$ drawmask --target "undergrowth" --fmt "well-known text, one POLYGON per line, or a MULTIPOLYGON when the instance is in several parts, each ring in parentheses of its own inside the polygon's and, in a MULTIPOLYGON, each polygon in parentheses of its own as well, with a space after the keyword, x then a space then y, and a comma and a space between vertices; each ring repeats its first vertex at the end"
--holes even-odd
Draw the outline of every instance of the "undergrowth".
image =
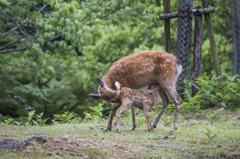
MULTIPOLYGON (((214 77, 210 79, 205 73, 202 77, 198 78, 197 83, 199 84, 200 90, 194 97, 191 96, 192 92, 192 86, 195 85, 194 80, 185 80, 184 93, 184 98, 182 101, 180 108, 180 114, 187 119, 191 119, 195 117, 201 110, 215 107, 216 106, 224 109, 228 109, 232 111, 240 107, 238 103, 240 103, 240 80, 238 76, 228 77, 230 76, 223 75, 223 82, 219 83, 218 78, 214 77)), ((62 114, 53 114, 53 118, 49 118, 43 119, 43 113, 37 114, 36 115, 35 110, 29 112, 28 117, 23 117, 16 119, 9 117, 3 117, 0 113, 0 122, 10 125, 35 126, 44 126, 47 124, 54 124, 73 123, 88 122, 94 120, 103 118, 102 112, 104 106, 104 102, 94 107, 90 107, 91 112, 84 112, 85 117, 81 117, 73 112, 66 112, 62 114)), ((170 125, 173 119, 172 115, 175 109, 174 103, 171 103, 167 108, 164 115, 162 116, 161 120, 164 121, 164 125, 170 125)), ((213 123, 218 119, 217 117, 221 111, 219 109, 213 112, 207 117, 209 122, 213 123)), ((146 122, 146 118, 138 115, 142 113, 140 110, 136 111, 137 125, 141 125, 141 124, 146 122)), ((150 116, 155 112, 159 112, 159 108, 161 108, 161 99, 159 104, 153 108, 150 112, 150 116)), ((129 116, 131 113, 130 108, 122 114, 129 116)))

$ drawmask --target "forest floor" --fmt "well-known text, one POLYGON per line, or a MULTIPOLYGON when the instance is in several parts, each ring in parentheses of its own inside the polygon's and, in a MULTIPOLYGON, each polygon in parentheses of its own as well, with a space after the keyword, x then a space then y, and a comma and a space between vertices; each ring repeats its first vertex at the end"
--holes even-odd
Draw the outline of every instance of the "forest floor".
MULTIPOLYGON (((223 111, 218 117, 217 121, 212 123, 207 120, 207 115, 213 110, 206 110, 192 119, 186 119, 180 115, 179 120, 178 129, 174 132, 169 132, 171 129, 171 124, 168 124, 167 117, 161 119, 156 129, 152 132, 147 132, 147 127, 146 120, 143 120, 144 116, 138 115, 137 121, 138 127, 133 131, 131 131, 131 117, 128 115, 123 115, 124 126, 122 126, 120 135, 113 126, 112 131, 106 132, 102 130, 107 124, 107 119, 87 122, 83 122, 79 124, 56 124, 54 125, 41 127, 37 126, 27 126, 27 127, 11 125, 6 125, 0 124, 0 141, 7 138, 22 141, 33 136, 45 136, 47 137, 39 142, 34 141, 22 148, 12 149, 0 149, 0 158, 35 158, 109 158, 172 158, 176 159, 181 158, 193 158, 206 159, 223 158, 240 159, 240 111, 231 112, 229 111, 223 111), (206 126, 210 131, 209 133, 204 126, 206 126)), ((152 122, 157 114, 151 116, 152 122)))

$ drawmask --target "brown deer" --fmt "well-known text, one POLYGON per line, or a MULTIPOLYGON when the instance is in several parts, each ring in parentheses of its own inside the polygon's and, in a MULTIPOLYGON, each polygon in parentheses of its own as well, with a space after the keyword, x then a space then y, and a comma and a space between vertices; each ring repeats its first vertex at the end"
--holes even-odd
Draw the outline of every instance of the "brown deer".
MULTIPOLYGON (((156 127, 159 121, 167 106, 169 105, 170 101, 168 97, 172 98, 175 104, 175 115, 173 123, 172 131, 175 131, 177 129, 177 125, 178 115, 180 108, 181 99, 175 89, 175 84, 179 75, 182 70, 182 66, 175 56, 163 51, 143 51, 122 58, 117 61, 112 65, 107 73, 103 79, 103 82, 106 88, 112 91, 117 89, 115 85, 115 81, 119 81, 121 87, 128 87, 134 89, 139 89, 147 86, 153 83, 159 83, 159 94, 162 100, 162 107, 156 119, 153 124, 153 128, 157 128, 156 127)), ((95 99, 103 99, 106 101, 111 102, 115 97, 108 94, 104 94, 100 85, 98 90, 99 94, 89 94, 89 96, 95 99)), ((116 100, 114 106, 111 111, 108 123, 104 131, 111 130, 112 120, 117 110, 121 105, 119 100, 116 100)), ((136 126, 134 108, 131 107, 132 109, 133 131, 136 126)))
POLYGON ((139 109, 142 110, 145 115, 147 119, 148 131, 152 131, 153 129, 151 125, 151 123, 149 115, 149 110, 150 110, 158 103, 159 99, 159 92, 158 94, 159 88, 159 83, 151 84, 149 87, 145 92, 141 93, 137 91, 127 87, 120 87, 120 83, 117 81, 115 82, 115 86, 117 89, 116 91, 108 89, 100 79, 97 79, 101 87, 101 91, 105 94, 107 94, 112 97, 114 97, 115 98, 110 101, 112 102, 116 102, 121 101, 121 105, 117 110, 117 130, 119 134, 120 132, 120 116, 122 112, 126 109, 131 106, 139 109))

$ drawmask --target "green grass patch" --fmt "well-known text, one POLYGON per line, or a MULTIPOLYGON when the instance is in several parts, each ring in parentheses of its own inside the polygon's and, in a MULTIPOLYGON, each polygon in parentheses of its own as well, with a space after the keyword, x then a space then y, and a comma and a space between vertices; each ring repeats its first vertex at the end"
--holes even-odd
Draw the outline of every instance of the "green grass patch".
MULTIPOLYGON (((199 158, 203 157, 210 158, 226 158, 231 157, 240 158, 240 126, 237 125, 240 123, 240 111, 231 112, 223 110, 217 117, 218 119, 210 122, 207 118, 211 111, 204 110, 194 119, 188 120, 180 115, 179 119, 178 130, 171 133, 171 124, 166 124, 167 116, 173 116, 173 114, 164 115, 165 118, 161 119, 156 129, 152 132, 147 132, 147 124, 142 113, 137 114, 138 126, 135 131, 131 131, 131 127, 132 125, 130 116, 123 115, 122 119, 124 123, 121 129, 122 134, 118 134, 114 126, 110 132, 103 132, 102 128, 106 126, 108 120, 101 120, 97 119, 87 122, 83 122, 79 124, 56 124, 49 126, 21 126, 0 124, 0 140, 8 138, 19 140, 24 140, 29 137, 36 136, 45 136, 52 137, 52 139, 46 139, 46 141, 42 143, 34 142, 24 148, 13 150, 6 150, 0 149, 0 158, 73 158, 77 157, 84 158, 199 158), (171 137, 171 139, 161 140, 166 136, 171 137), (59 138, 66 138, 69 140, 62 140, 59 138), (173 136, 177 139, 172 139, 173 136)), ((157 114, 152 112, 151 117, 152 122, 155 119, 157 114)))

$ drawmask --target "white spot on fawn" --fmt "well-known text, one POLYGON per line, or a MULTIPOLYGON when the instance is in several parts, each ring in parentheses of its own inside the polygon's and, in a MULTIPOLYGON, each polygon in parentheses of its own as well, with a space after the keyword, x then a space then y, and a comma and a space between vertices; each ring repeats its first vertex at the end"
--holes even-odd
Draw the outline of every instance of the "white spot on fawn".
POLYGON ((167 58, 166 62, 170 61, 169 62, 172 60, 168 59, 167 58))

